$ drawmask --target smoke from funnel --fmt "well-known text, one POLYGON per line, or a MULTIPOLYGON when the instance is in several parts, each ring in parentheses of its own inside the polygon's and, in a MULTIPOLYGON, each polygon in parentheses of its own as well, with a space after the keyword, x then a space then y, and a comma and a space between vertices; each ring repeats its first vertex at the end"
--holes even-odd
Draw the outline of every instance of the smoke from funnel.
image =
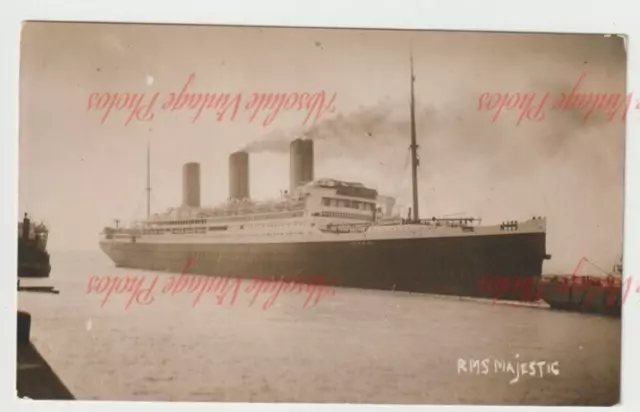
MULTIPOLYGON (((251 153, 269 152, 276 153, 288 153, 290 141, 297 139, 332 142, 346 147, 351 146, 364 147, 372 141, 394 140, 402 137, 409 132, 408 102, 392 102, 386 99, 373 106, 363 106, 348 114, 339 114, 333 117, 325 119, 307 128, 296 128, 289 131, 276 131, 271 133, 264 139, 252 142, 241 150, 251 153)), ((418 116, 417 122, 419 124, 429 118, 429 110, 423 110, 418 116)))

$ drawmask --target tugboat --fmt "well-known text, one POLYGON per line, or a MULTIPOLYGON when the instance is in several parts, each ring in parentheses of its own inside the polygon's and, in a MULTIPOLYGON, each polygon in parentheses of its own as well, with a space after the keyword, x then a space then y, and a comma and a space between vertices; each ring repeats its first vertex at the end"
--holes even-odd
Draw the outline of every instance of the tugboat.
POLYGON ((33 278, 48 278, 51 270, 50 257, 47 249, 48 229, 43 223, 37 224, 33 224, 25 212, 23 221, 18 223, 18 277, 33 278))
POLYGON ((584 263, 589 263, 587 259, 582 258, 573 275, 555 276, 543 279, 539 286, 542 290, 542 298, 552 309, 606 315, 617 317, 621 317, 622 295, 622 257, 618 264, 614 265, 613 270, 606 276, 578 276, 577 273, 584 263))

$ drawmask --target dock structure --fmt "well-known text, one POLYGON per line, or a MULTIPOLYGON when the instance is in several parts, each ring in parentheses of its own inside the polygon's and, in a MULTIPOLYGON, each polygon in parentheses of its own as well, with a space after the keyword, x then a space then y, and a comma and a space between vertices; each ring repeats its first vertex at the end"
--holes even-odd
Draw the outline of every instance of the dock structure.
POLYGON ((37 400, 76 400, 73 395, 32 343, 30 339, 31 315, 23 311, 18 311, 17 328, 18 341, 17 346, 17 396, 37 400))

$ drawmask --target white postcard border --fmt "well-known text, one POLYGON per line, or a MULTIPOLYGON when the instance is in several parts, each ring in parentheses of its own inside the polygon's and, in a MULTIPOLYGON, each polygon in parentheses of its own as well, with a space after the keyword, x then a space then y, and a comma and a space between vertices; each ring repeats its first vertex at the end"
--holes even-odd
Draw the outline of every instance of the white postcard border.
MULTIPOLYGON (((184 0, 174 1, 134 0, 19 0, 11 4, 5 2, 0 18, 0 43, 3 47, 0 83, 2 106, 0 128, 2 134, 0 156, 0 185, 4 194, 1 204, 0 222, 2 275, 0 279, 0 306, 4 339, 0 339, 0 362, 2 410, 22 410, 55 412, 65 410, 86 411, 88 407, 94 410, 160 411, 233 410, 295 411, 326 410, 364 411, 383 408, 387 410, 444 408, 445 407, 306 404, 218 404, 196 403, 15 401, 15 366, 16 294, 15 290, 16 256, 15 224, 17 217, 18 125, 18 88, 20 27, 24 20, 39 20, 246 25, 406 29, 509 31, 517 32, 620 33, 628 34, 628 91, 640 93, 640 8, 637 1, 540 0, 536 1, 492 0, 449 0, 445 1, 397 0, 390 2, 327 0, 320 2, 285 0, 235 0, 231 2, 184 0)), ((634 276, 633 286, 640 281, 640 174, 640 116, 635 114, 629 118, 626 142, 624 265, 625 277, 634 276)), ((634 349, 640 348, 640 299, 639 294, 631 293, 623 308, 623 328, 622 401, 626 408, 640 405, 640 362, 634 349)), ((455 406, 456 410, 471 407, 455 406)), ((537 407, 527 407, 531 410, 542 410, 537 407)), ((492 411, 496 407, 482 407, 492 411)))

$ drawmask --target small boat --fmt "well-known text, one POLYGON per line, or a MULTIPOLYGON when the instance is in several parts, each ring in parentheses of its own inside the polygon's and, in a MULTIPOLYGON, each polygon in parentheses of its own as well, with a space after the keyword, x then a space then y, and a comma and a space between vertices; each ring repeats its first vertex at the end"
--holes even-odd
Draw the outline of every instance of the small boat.
POLYGON ((539 285, 541 292, 542 299, 553 309, 605 315, 621 317, 622 297, 622 258, 619 263, 615 265, 611 273, 605 276, 577 276, 575 270, 573 275, 563 275, 544 278, 539 285))
POLYGON ((38 224, 33 224, 25 212, 23 220, 18 223, 18 278, 45 278, 49 277, 51 269, 49 252, 47 250, 48 230, 47 226, 42 223, 38 224))

